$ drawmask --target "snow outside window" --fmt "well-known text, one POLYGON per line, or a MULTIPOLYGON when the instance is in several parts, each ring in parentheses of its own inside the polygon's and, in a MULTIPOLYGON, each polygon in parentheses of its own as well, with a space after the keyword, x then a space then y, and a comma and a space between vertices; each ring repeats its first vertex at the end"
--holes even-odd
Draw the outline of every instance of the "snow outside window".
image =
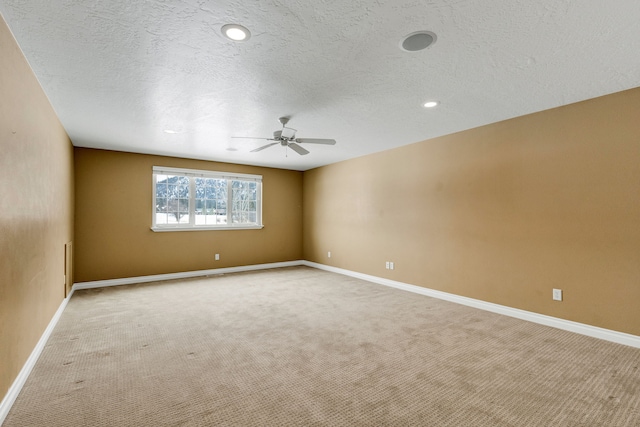
POLYGON ((197 170, 171 168, 153 166, 153 197, 152 230, 157 231, 173 231, 219 229, 248 229, 262 228, 261 210, 262 194, 262 176, 197 170))

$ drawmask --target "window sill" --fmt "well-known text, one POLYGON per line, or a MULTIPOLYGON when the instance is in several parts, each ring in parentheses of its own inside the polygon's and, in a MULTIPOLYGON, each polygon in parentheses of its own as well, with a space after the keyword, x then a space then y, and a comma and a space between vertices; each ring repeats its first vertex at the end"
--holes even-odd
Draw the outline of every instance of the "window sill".
POLYGON ((240 225, 236 226, 205 226, 183 227, 151 227, 151 230, 155 232, 166 232, 189 231, 201 231, 224 230, 253 230, 260 229, 264 228, 264 225, 240 225))

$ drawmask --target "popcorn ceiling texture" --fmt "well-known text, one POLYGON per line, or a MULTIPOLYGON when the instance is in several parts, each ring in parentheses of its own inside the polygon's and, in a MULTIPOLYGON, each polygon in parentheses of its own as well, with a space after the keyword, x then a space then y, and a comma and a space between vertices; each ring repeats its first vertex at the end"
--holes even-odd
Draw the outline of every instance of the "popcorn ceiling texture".
POLYGON ((0 8, 75 145, 80 146, 218 160, 302 170, 550 108, 640 86, 640 28, 640 1, 619 0, 614 7, 600 0, 480 1, 278 1, 184 0, 160 1, 2 0, 0 8), (256 154, 247 152, 264 141, 234 140, 231 136, 268 136, 279 127, 277 117, 291 114, 291 126, 298 129, 298 137, 337 138, 336 147, 310 146, 311 156, 286 155, 279 146, 256 154), (435 31, 439 40, 425 52, 405 53, 397 47, 404 36, 418 30, 435 31), (221 25, 238 22, 250 28, 253 37, 246 43, 231 43, 220 34, 221 25), (442 101, 439 109, 424 111, 420 106, 428 98, 442 101), (167 135, 162 129, 178 130, 179 134, 167 135))

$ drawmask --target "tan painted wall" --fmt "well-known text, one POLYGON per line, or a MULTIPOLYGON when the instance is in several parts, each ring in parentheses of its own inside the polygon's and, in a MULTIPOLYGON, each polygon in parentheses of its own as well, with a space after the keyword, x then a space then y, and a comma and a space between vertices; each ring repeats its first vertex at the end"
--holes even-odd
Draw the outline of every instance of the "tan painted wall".
POLYGON ((4 397, 65 296, 64 273, 64 244, 73 240, 73 179, 72 146, 55 113, 3 19, 0 16, 0 401, 4 397))
POLYGON ((305 172, 304 179, 303 255, 307 260, 623 332, 640 335, 640 103, 640 88, 631 90, 434 139, 305 172), (564 302, 551 301, 552 288, 563 289, 564 302), (385 261, 395 261, 396 270, 385 270, 385 261))
POLYGON ((80 148, 75 148, 76 195, 75 254, 75 282, 110 279, 286 261, 302 259, 302 172, 138 154, 80 148), (179 167, 263 175, 263 230, 252 230, 161 232, 151 232, 152 192, 152 166, 179 167), (214 261, 214 253, 220 253, 220 261, 214 261))

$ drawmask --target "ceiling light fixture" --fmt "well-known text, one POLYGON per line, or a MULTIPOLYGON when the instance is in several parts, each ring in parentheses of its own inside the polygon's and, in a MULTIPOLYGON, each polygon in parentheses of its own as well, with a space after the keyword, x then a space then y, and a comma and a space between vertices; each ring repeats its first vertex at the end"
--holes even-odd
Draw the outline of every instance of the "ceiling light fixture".
POLYGON ((436 35, 432 32, 428 31, 418 31, 410 34, 404 37, 400 43, 400 47, 403 51, 410 52, 414 52, 422 50, 434 44, 437 39, 436 35))
POLYGON ((423 104, 423 106, 426 108, 431 108, 435 107, 439 105, 439 101, 428 101, 423 104))
POLYGON ((162 131, 165 133, 170 134, 176 134, 179 132, 174 130, 168 129, 166 129, 162 131))
POLYGON ((229 39, 235 41, 246 41, 250 38, 251 34, 247 28, 241 25, 235 24, 227 24, 222 26, 221 30, 223 35, 229 39))

